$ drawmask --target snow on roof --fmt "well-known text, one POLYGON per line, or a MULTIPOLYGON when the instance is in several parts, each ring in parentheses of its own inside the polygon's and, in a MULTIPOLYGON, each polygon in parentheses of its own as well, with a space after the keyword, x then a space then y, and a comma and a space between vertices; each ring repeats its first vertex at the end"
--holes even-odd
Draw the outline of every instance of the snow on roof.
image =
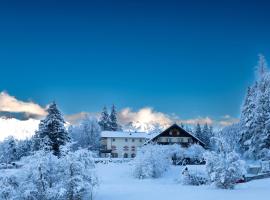
POLYGON ((144 132, 130 132, 114 131, 102 131, 101 133, 101 137, 106 138, 108 137, 113 138, 149 138, 149 134, 148 134, 144 132))

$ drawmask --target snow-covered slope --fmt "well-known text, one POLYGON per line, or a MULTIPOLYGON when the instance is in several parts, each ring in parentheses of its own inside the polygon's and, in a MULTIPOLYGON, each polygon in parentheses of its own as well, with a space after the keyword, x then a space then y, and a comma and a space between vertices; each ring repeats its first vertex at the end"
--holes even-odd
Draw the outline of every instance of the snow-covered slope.
POLYGON ((11 135, 18 139, 24 139, 32 136, 37 128, 38 128, 39 120, 33 119, 24 120, 20 120, 13 118, 0 118, 0 141, 1 141, 5 138, 11 135))

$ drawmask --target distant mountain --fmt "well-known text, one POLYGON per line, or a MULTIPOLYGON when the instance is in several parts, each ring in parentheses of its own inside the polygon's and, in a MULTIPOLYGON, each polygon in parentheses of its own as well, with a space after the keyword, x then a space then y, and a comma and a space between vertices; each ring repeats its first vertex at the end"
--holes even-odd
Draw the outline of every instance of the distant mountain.
POLYGON ((40 121, 36 119, 33 119, 21 120, 13 118, 5 117, 0 117, 0 141, 7 137, 11 135, 18 139, 24 139, 28 137, 30 137, 34 134, 38 127, 38 125, 40 121))
POLYGON ((145 123, 138 121, 134 122, 131 122, 122 126, 122 127, 124 131, 141 132, 151 133, 160 132, 168 127, 171 124, 163 124, 163 125, 156 123, 145 123))

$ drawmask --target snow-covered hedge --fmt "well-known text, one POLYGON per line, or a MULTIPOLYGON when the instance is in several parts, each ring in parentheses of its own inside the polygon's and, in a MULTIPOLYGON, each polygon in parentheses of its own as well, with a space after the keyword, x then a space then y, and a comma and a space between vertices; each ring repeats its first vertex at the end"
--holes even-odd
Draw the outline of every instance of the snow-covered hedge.
POLYGON ((132 164, 133 164, 133 175, 137 178, 141 179, 150 178, 157 178, 161 176, 169 167, 171 160, 169 156, 168 155, 168 151, 162 146, 158 145, 154 145, 148 144, 150 145, 144 146, 138 150, 137 155, 132 164))
MULTIPOLYGON (((13 199, 37 200, 38 199, 44 200, 57 199, 61 200, 68 199, 93 199, 94 190, 98 184, 98 180, 95 171, 95 165, 90 151, 85 150, 80 150, 70 153, 60 158, 58 158, 50 153, 39 152, 31 156, 27 157, 21 162, 25 162, 25 166, 18 171, 15 176, 8 176, 0 178, 0 185, 2 185, 0 193, 8 197, 11 195, 13 199)), ((5 200, 10 198, 1 198, 5 200)))

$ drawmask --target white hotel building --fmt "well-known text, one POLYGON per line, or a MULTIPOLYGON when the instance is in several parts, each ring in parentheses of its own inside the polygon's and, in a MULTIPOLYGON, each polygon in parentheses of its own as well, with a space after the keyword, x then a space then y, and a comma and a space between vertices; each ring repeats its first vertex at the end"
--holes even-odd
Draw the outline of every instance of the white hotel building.
POLYGON ((100 156, 103 157, 124 158, 132 158, 136 156, 137 148, 141 147, 149 138, 149 134, 142 132, 129 132, 109 131, 103 131, 101 134, 101 145, 100 156))

